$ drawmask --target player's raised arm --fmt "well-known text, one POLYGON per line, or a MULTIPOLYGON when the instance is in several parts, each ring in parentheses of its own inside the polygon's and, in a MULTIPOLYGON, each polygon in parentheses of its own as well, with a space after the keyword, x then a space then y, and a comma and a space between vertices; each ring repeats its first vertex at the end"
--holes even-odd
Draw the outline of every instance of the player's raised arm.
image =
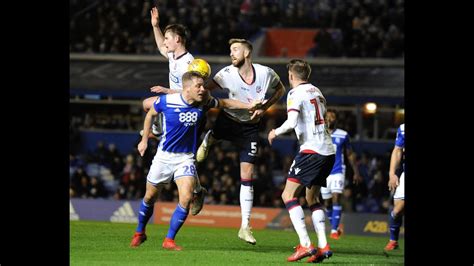
POLYGON ((147 147, 148 139, 149 134, 150 134, 151 125, 152 121, 152 117, 157 115, 158 114, 154 108, 150 108, 150 110, 148 111, 144 121, 144 126, 142 138, 139 144, 138 145, 138 150, 141 156, 143 156, 145 151, 147 147))
POLYGON ((157 85, 150 88, 150 91, 159 94, 166 94, 179 93, 180 91, 175 90, 165 87, 157 85))
POLYGON ((158 9, 155 7, 150 11, 151 15, 151 23, 153 27, 154 37, 155 37, 155 41, 160 52, 164 57, 168 58, 166 47, 164 45, 164 36, 159 26, 159 13, 158 9))

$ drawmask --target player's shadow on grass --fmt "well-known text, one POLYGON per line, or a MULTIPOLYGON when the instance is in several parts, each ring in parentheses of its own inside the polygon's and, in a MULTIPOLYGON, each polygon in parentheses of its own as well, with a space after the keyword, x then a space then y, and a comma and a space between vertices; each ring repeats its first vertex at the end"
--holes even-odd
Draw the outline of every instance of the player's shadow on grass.
MULTIPOLYGON (((369 250, 371 251, 363 250, 351 250, 341 249, 337 249, 332 251, 339 254, 358 255, 369 255, 376 256, 380 255, 382 256, 386 256, 383 250, 369 250)), ((391 257, 404 257, 404 255, 401 250, 397 250, 399 251, 391 251, 388 253, 387 254, 391 257)))
MULTIPOLYGON (((240 245, 238 245, 232 246, 232 251, 243 251, 260 252, 264 253, 273 252, 294 252, 293 247, 287 245, 283 246, 276 246, 260 244, 257 244, 254 246, 242 242, 240 245)), ((230 247, 226 246, 219 246, 211 247, 207 246, 206 249, 207 250, 211 249, 216 250, 228 251, 230 247)))

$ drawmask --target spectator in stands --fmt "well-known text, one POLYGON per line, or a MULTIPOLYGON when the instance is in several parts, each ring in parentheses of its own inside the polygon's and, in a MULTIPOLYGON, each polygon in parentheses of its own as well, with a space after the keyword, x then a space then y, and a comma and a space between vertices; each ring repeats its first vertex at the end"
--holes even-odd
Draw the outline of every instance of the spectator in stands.
POLYGON ((107 197, 107 192, 103 184, 103 183, 98 177, 94 176, 91 179, 89 191, 89 196, 93 198, 103 198, 107 197))
POLYGON ((111 168, 116 158, 121 158, 121 156, 120 152, 116 147, 115 143, 109 143, 108 148, 104 153, 104 164, 109 168, 111 168))
POLYGON ((80 178, 80 183, 78 187, 76 188, 75 193, 76 191, 76 196, 82 198, 89 198, 90 196, 90 192, 91 186, 89 181, 89 177, 85 175, 82 175, 80 178))
POLYGON ((90 160, 101 165, 104 165, 106 161, 107 151, 105 147, 104 141, 101 140, 97 142, 97 145, 95 149, 90 155, 90 160))
MULTIPOLYGON (((190 1, 184 6, 175 1, 167 1, 159 3, 159 8, 165 12, 163 24, 182 23, 190 28, 192 36, 201 36, 202 42, 195 41, 190 43, 190 51, 194 54, 210 54, 227 55, 225 41, 222 48, 218 42, 232 37, 249 39, 262 28, 280 27, 329 28, 340 30, 345 44, 340 52, 329 54, 329 56, 350 56, 403 57, 404 1, 364 2, 354 2, 338 1, 334 2, 318 1, 246 1, 190 1), (377 25, 380 33, 372 35, 371 26, 377 25), (392 25, 397 28, 398 32, 389 29, 392 25), (373 48, 378 50, 374 55, 373 48), (391 37, 384 37, 387 33, 391 37), (210 40, 214 41, 212 47, 210 40)), ((153 35, 148 25, 148 10, 152 7, 149 1, 129 0, 112 5, 109 1, 100 1, 94 8, 87 10, 82 4, 71 4, 70 39, 70 52, 155 54, 153 35)))
POLYGON ((314 46, 308 51, 307 56, 316 57, 328 57, 332 55, 333 55, 334 42, 331 35, 326 28, 321 28, 317 34, 315 36, 313 40, 314 46))

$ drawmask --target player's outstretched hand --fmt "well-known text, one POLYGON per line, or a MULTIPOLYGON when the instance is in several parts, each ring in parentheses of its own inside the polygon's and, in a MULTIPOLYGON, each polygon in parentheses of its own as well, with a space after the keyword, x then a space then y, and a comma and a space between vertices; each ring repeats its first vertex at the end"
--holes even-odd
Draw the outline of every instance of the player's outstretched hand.
POLYGON ((399 179, 397 175, 393 174, 391 174, 389 178, 388 187, 389 187, 389 191, 392 191, 396 189, 397 186, 398 188, 399 183, 399 179))
POLYGON ((265 111, 261 109, 258 109, 254 111, 253 112, 251 117, 251 121, 252 120, 258 117, 262 117, 265 111))
POLYGON ((275 137, 276 139, 275 129, 273 129, 269 132, 268 136, 268 140, 270 144, 271 146, 274 139, 275 137))
POLYGON ((251 103, 251 107, 249 109, 252 113, 256 110, 258 109, 262 109, 261 108, 263 104, 263 102, 259 100, 255 100, 251 103))
POLYGON ((151 23, 153 27, 159 27, 159 13, 157 8, 155 7, 153 7, 150 13, 151 13, 151 23))
POLYGON ((143 157, 145 150, 146 152, 147 146, 147 141, 140 141, 140 143, 138 145, 138 150, 141 156, 143 157))
POLYGON ((150 88, 150 91, 153 92, 160 94, 161 93, 166 93, 168 92, 168 88, 167 88, 160 86, 154 86, 150 88))

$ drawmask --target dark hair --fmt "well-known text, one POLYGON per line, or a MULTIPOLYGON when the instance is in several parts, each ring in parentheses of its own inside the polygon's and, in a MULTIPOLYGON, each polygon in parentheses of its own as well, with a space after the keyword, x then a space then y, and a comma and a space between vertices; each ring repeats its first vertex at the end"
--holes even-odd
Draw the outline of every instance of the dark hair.
POLYGON ((204 79, 200 73, 195 71, 187 71, 189 72, 185 72, 182 77, 182 82, 184 88, 184 83, 190 81, 195 77, 204 79))
POLYGON ((309 64, 305 61, 300 59, 292 59, 287 65, 287 69, 300 79, 304 81, 308 81, 311 73, 311 68, 309 64))
POLYGON ((185 26, 181 24, 171 24, 165 27, 164 33, 165 35, 167 31, 169 31, 177 35, 182 38, 181 39, 184 46, 186 43, 187 37, 189 36, 189 32, 185 26))
POLYGON ((249 49, 251 55, 253 49, 253 45, 248 40, 244 39, 241 39, 233 38, 229 40, 229 45, 231 45, 235 43, 239 43, 243 45, 249 49))

